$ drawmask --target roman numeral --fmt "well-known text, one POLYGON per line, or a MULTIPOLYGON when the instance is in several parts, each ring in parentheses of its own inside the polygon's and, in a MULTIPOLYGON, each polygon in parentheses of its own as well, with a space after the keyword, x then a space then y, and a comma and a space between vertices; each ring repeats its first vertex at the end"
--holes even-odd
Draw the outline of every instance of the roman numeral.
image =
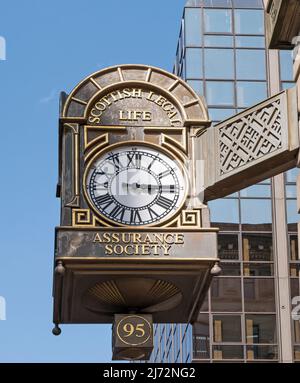
POLYGON ((108 183, 107 181, 102 184, 95 184, 94 183, 93 188, 94 192, 96 190, 104 190, 108 188, 108 183))
POLYGON ((128 162, 127 166, 129 167, 133 161, 133 159, 135 155, 134 153, 132 154, 127 154, 128 162))
POLYGON ((139 168, 141 167, 141 163, 142 155, 141 153, 135 153, 131 154, 127 154, 128 162, 127 166, 130 166, 132 164, 134 167, 139 168), (136 161, 133 161, 134 160, 136 161))
POLYGON ((117 154, 119 153, 115 154, 112 158, 113 163, 117 171, 119 171, 120 167, 121 167, 119 158, 119 154, 117 154))
POLYGON ((110 216, 113 218, 118 218, 119 214, 120 216, 120 220, 123 220, 124 215, 125 211, 125 208, 123 207, 119 207, 121 206, 116 205, 112 211, 111 210, 110 216))
POLYGON ((149 165, 148 168, 149 171, 158 157, 156 156, 149 165))
POLYGON ((165 209, 166 210, 170 208, 173 202, 173 201, 163 196, 160 196, 156 202, 156 204, 165 209))
POLYGON ((107 192, 107 194, 96 197, 95 200, 99 206, 100 205, 102 207, 102 205, 106 205, 102 208, 104 209, 105 209, 113 203, 113 201, 110 195, 107 192))
POLYGON ((135 162, 136 160, 135 166, 138 168, 142 167, 141 166, 141 164, 142 154, 140 153, 136 153, 135 156, 135 162))
POLYGON ((158 175, 159 179, 160 179, 170 174, 171 172, 171 170, 167 170, 163 172, 158 175))
POLYGON ((148 211, 151 218, 152 219, 154 219, 160 215, 158 214, 150 207, 148 207, 148 211))
POLYGON ((139 211, 135 210, 131 210, 130 219, 130 223, 138 223, 142 222, 142 221, 139 211))

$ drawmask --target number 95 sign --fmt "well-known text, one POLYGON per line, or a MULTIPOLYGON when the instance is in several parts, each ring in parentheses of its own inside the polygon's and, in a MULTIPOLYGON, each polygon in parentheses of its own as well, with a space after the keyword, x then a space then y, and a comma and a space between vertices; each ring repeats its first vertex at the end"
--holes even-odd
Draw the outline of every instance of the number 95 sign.
POLYGON ((151 314, 114 314, 113 333, 113 360, 118 360, 122 359, 127 360, 142 360, 140 359, 149 360, 153 348, 153 333, 152 329, 153 325, 153 319, 151 314))
POLYGON ((133 315, 129 315, 122 318, 117 324, 116 332, 119 339, 124 343, 130 346, 139 346, 145 344, 152 336, 152 323, 144 316, 133 315))

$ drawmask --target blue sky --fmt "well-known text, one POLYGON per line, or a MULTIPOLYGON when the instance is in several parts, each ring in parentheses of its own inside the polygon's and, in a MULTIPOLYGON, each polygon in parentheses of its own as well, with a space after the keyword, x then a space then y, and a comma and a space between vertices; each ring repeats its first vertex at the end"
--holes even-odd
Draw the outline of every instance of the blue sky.
POLYGON ((59 222, 59 201, 54 197, 57 178, 57 143, 58 97, 61 90, 68 92, 82 79, 96 70, 113 65, 127 63, 142 63, 157 66, 172 71, 181 16, 185 0, 86 0, 53 0, 49 1, 31 0, 21 1, 7 0, 0 3, 0 35, 5 38, 7 46, 7 61, 0 61, 1 159, 1 230, 0 295, 5 298, 7 306, 7 320, 0 322, 0 362, 100 362, 111 361, 111 335, 110 326, 96 325, 64 325, 60 337, 52 336, 52 275, 54 228, 59 222))

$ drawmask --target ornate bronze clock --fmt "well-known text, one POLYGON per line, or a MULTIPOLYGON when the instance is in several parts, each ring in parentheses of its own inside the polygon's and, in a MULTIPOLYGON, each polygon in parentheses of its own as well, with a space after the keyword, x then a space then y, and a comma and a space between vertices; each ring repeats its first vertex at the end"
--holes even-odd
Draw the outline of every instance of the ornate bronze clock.
POLYGON ((56 230, 55 253, 54 313, 55 333, 59 333, 58 323, 114 323, 115 335, 114 358, 119 359, 131 355, 149 357, 152 345, 152 320, 156 323, 192 322, 197 316, 198 310, 212 277, 211 270, 217 261, 216 229, 210 227, 208 208, 197 198, 201 178, 196 171, 200 157, 199 147, 195 143, 210 123, 204 103, 187 84, 175 76, 160 69, 142 65, 123 65, 102 70, 87 77, 68 95, 62 94, 60 124, 60 176, 57 190, 61 200, 61 224, 56 230))

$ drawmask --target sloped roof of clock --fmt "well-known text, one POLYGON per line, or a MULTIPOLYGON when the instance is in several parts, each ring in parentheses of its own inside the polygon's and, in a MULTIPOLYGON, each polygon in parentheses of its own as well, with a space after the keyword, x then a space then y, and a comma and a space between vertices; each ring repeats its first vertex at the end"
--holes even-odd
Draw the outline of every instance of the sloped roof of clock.
POLYGON ((155 91, 163 95, 176 105, 181 115, 184 126, 192 125, 197 126, 210 125, 207 109, 204 99, 199 97, 191 87, 180 78, 168 72, 158 68, 144 65, 120 65, 101 70, 92 74, 79 83, 72 91, 65 101, 61 115, 61 119, 71 121, 84 121, 95 102, 109 92, 126 87, 134 87, 138 86, 155 91))

